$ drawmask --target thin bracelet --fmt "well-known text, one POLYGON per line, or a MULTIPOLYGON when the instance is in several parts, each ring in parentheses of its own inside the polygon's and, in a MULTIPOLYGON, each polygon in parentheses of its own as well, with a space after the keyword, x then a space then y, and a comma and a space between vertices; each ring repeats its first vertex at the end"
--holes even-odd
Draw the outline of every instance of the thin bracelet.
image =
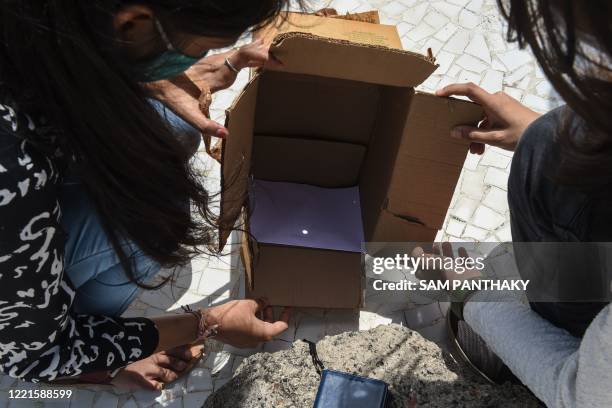
POLYGON ((219 329, 220 325, 217 324, 210 326, 205 322, 205 312, 203 309, 193 310, 188 306, 181 306, 182 310, 186 313, 191 314, 198 319, 198 327, 196 337, 197 335, 196 341, 200 341, 216 337, 219 333, 219 329))
POLYGON ((229 58, 225 58, 225 65, 232 71, 237 74, 241 71, 235 67, 230 61, 229 58))

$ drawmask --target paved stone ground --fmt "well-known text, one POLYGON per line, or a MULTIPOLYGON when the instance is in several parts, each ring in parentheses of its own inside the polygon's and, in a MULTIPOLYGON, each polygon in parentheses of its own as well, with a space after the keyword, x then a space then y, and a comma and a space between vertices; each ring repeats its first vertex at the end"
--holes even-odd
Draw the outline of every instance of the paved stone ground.
MULTIPOLYGON (((431 92, 449 83, 472 81, 493 92, 502 90, 536 110, 544 112, 560 104, 549 84, 536 66, 532 54, 504 41, 505 31, 494 0, 458 0, 436 1, 406 0, 349 0, 311 1, 313 10, 329 5, 344 13, 380 9, 383 24, 397 24, 405 49, 422 52, 431 47, 441 67, 419 89, 431 92)), ((17 383, 8 377, 0 376, 0 406, 19 407, 76 407, 125 408, 157 406, 190 408, 201 406, 211 392, 226 382, 244 357, 258 351, 271 351, 288 348, 288 341, 305 338, 317 340, 327 335, 350 330, 366 330, 382 324, 397 323, 419 330, 424 336, 444 345, 446 336, 442 317, 447 305, 435 303, 418 304, 413 298, 374 307, 375 299, 369 297, 369 308, 360 312, 307 311, 295 314, 289 330, 278 339, 257 350, 238 350, 214 343, 207 358, 186 378, 174 384, 162 393, 142 392, 127 394, 107 389, 75 389, 71 401, 46 401, 8 400, 7 390, 33 388, 28 384, 17 383)), ((469 155, 444 227, 438 237, 454 241, 510 241, 506 189, 511 153, 489 147, 483 156, 469 155)), ((174 284, 155 292, 145 292, 131 307, 127 314, 152 316, 179 309, 179 305, 208 306, 240 295, 241 272, 235 257, 229 256, 212 259, 202 257, 194 260, 189 268, 178 271, 174 284)), ((247 80, 247 73, 243 72, 232 89, 216 94, 212 111, 213 117, 222 122, 224 112, 247 80)), ((218 168, 201 153, 198 164, 206 172, 212 191, 218 191, 218 168)))

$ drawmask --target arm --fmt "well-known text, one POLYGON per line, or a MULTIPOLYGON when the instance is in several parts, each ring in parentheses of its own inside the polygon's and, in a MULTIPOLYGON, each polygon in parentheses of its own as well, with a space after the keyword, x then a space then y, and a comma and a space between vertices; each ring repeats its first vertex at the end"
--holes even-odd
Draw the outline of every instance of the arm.
MULTIPOLYGON (((263 301, 247 300, 238 300, 229 302, 207 309, 203 314, 206 327, 219 326, 217 340, 241 348, 255 347, 259 343, 269 341, 287 329, 290 315, 290 309, 284 309, 278 320, 274 319, 272 308, 268 307, 263 301), (263 320, 256 317, 259 313, 263 314, 263 320)), ((161 351, 198 341, 197 334, 199 323, 193 315, 189 314, 158 316, 152 319, 159 332, 159 342, 156 351, 161 351)))
MULTIPOLYGON (((57 199, 59 178, 55 165, 24 142, 0 129, 0 250, 0 370, 8 375, 28 381, 48 381, 101 371, 112 371, 149 356, 156 351, 167 350, 196 341, 199 322, 191 315, 169 315, 152 319, 138 318, 125 319, 105 316, 77 315, 71 310, 75 292, 63 270, 64 234, 59 223, 61 212, 57 199)), ((270 339, 287 328, 288 313, 282 316, 281 321, 273 322, 272 312, 253 300, 231 302, 209 309, 206 318, 209 325, 220 324, 220 340, 239 346, 250 346, 270 339), (266 321, 258 320, 255 313, 265 308, 266 321)), ((16 122, 16 126, 27 126, 27 120, 25 124, 16 122)))
POLYGON ((612 382, 612 310, 610 304, 593 321, 586 332, 582 342, 565 331, 554 326, 539 316, 519 301, 487 302, 479 301, 482 294, 477 294, 465 305, 464 316, 466 321, 486 342, 522 382, 549 407, 597 407, 612 406, 612 394, 609 389, 612 382))

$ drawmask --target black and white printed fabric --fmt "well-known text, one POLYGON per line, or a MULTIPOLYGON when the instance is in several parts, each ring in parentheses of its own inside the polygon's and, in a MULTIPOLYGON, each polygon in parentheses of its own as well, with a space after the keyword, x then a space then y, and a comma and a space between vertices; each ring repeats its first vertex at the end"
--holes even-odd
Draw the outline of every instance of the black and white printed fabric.
POLYGON ((25 140, 22 135, 30 132, 34 136, 41 136, 36 121, 5 104, 0 104, 0 370, 9 376, 33 382, 47 382, 58 378, 105 370, 114 370, 151 354, 157 346, 158 334, 152 320, 137 318, 127 319, 104 316, 77 315, 70 309, 76 293, 65 273, 63 264, 66 233, 60 228, 61 207, 58 201, 58 193, 62 180, 61 161, 25 140))

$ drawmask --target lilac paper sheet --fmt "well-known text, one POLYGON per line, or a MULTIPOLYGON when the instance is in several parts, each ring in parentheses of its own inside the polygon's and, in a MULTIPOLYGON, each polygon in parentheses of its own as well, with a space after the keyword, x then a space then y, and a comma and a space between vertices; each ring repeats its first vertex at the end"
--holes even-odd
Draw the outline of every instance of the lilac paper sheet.
POLYGON ((361 245, 364 240, 358 187, 332 189, 316 187, 302 184, 254 180, 251 192, 251 204, 250 231, 258 241, 264 243, 356 252, 361 252, 361 245))

